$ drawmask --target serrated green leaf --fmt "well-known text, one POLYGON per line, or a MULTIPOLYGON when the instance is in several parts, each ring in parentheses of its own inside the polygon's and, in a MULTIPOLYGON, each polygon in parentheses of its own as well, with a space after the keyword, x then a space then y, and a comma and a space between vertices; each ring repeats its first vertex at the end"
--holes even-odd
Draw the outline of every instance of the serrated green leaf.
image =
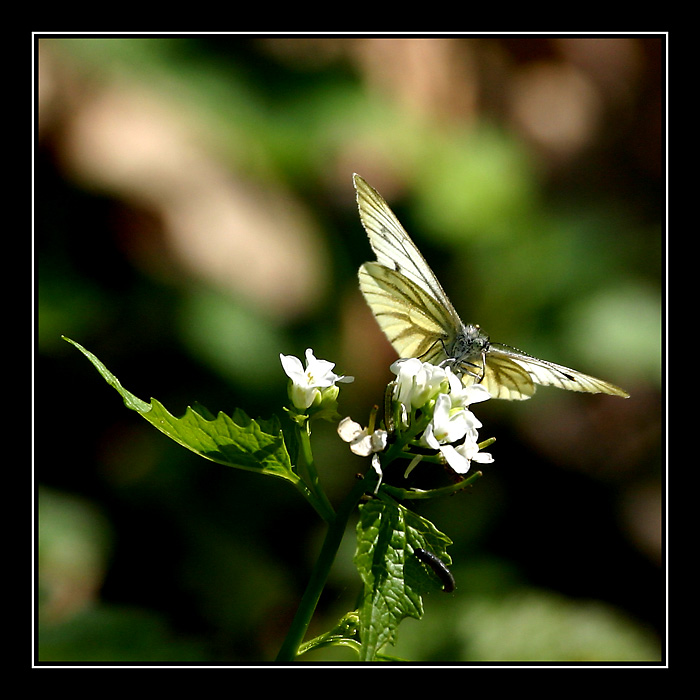
POLYGON ((178 418, 169 413, 161 403, 154 399, 147 403, 125 389, 118 380, 96 356, 71 339, 63 338, 82 352, 92 363, 108 384, 120 394, 128 408, 137 412, 160 431, 184 447, 209 460, 230 466, 276 476, 297 483, 301 480, 292 467, 279 421, 275 416, 268 420, 261 419, 253 420, 243 411, 237 408, 231 417, 221 411, 216 417, 202 406, 188 407, 182 417, 178 418))
POLYGON ((412 553, 418 548, 432 552, 447 564, 452 562, 445 549, 452 541, 430 522, 393 501, 375 499, 361 506, 357 532, 357 548, 354 560, 364 584, 363 598, 359 611, 360 620, 361 660, 372 660, 386 643, 396 643, 398 624, 406 617, 421 618, 424 612, 422 594, 442 588, 437 579, 412 553))

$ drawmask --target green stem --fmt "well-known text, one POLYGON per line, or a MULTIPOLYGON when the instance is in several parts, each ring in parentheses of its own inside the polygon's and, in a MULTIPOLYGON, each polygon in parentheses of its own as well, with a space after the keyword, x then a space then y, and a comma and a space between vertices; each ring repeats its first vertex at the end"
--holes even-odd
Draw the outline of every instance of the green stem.
POLYGON ((422 491, 405 489, 384 484, 380 488, 397 500, 413 500, 428 499, 450 495, 470 486, 477 480, 483 476, 482 471, 476 471, 467 478, 454 484, 448 486, 422 491))
POLYGON ((279 662, 290 662, 295 659, 317 605, 347 526, 347 522, 364 493, 373 490, 376 483, 377 476, 374 470, 369 470, 362 480, 358 480, 330 522, 322 548, 290 628, 276 659, 279 662))
POLYGON ((430 421, 430 416, 424 416, 420 419, 416 418, 415 414, 412 415, 410 426, 406 432, 397 434, 397 438, 380 456, 383 467, 400 457, 408 457, 402 453, 406 446, 410 444, 417 436, 424 431, 430 421))
POLYGON ((315 493, 311 490, 303 479, 300 479, 294 483, 294 486, 311 505, 322 519, 326 522, 330 522, 333 517, 333 511, 325 508, 315 493))
POLYGON ((316 468, 310 441, 310 428, 308 420, 304 426, 300 426, 298 431, 300 446, 297 468, 304 476, 313 498, 309 499, 314 507, 325 522, 330 523, 334 517, 334 510, 321 485, 316 468))

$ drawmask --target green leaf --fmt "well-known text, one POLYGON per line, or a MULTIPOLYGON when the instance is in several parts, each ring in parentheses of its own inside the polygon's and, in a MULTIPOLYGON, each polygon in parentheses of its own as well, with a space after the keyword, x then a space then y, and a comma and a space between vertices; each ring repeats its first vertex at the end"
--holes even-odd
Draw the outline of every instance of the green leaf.
POLYGON ((66 341, 78 348, 92 363, 105 380, 121 395, 127 408, 137 412, 159 430, 176 442, 206 459, 226 465, 271 475, 288 480, 298 485, 301 479, 293 470, 279 421, 275 416, 268 420, 261 419, 253 420, 240 409, 236 409, 231 417, 221 411, 215 418, 204 406, 188 407, 181 418, 174 417, 155 398, 148 403, 140 399, 123 387, 119 381, 104 365, 99 359, 76 342, 64 337, 66 341))
POLYGON ((415 549, 420 548, 432 552, 446 564, 450 564, 451 560, 445 549, 452 541, 430 522, 389 499, 374 499, 361 506, 357 532, 357 548, 354 560, 364 584, 363 599, 359 609, 361 649, 360 660, 375 660, 380 649, 388 643, 396 644, 398 624, 406 617, 421 618, 424 613, 422 595, 443 588, 438 579, 414 554, 415 549))

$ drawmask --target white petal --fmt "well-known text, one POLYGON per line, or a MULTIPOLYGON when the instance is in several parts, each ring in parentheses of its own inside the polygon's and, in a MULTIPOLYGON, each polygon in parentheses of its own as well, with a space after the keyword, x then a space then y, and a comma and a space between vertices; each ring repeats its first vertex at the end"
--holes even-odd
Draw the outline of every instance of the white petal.
POLYGON ((350 443, 350 449, 355 455, 366 457, 373 453, 371 441, 371 437, 366 433, 366 429, 364 429, 361 434, 350 443))
POLYGON ((350 442, 356 438, 363 430, 360 424, 354 421, 349 416, 341 420, 338 425, 337 431, 342 440, 346 442, 350 442))
POLYGON ((286 374, 292 379, 298 379, 299 377, 304 375, 304 370, 302 362, 297 357, 290 355, 284 355, 280 354, 280 360, 286 374))
POLYGON ((467 387, 468 391, 468 399, 467 403, 469 404, 481 402, 490 399, 491 395, 488 391, 483 385, 479 384, 474 384, 467 387))
POLYGON ((421 437, 420 442, 433 449, 440 449, 440 442, 434 434, 434 427, 432 421, 426 428, 423 433, 421 437))
POLYGON ((297 408, 302 409, 307 409, 314 403, 317 394, 320 394, 319 390, 314 387, 293 382, 291 390, 291 397, 293 405, 297 408))
POLYGON ((382 481, 383 475, 380 459, 376 453, 372 458, 372 466, 375 471, 379 477, 377 485, 374 491, 375 495, 376 494, 382 481))
POLYGON ((459 453, 452 445, 445 445, 440 448, 440 451, 445 458, 449 466, 458 474, 464 474, 468 472, 470 467, 470 461, 459 453))
POLYGON ((371 438, 372 451, 375 452, 383 451, 386 448, 388 440, 388 434, 386 430, 377 429, 372 433, 371 438))

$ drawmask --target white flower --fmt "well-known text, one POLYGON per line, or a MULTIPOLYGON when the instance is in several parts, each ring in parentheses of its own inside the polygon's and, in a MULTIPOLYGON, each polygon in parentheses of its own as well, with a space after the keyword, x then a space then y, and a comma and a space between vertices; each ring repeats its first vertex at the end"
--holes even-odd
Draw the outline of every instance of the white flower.
POLYGON ((465 386, 459 377, 447 366, 447 376, 450 388, 450 396, 453 407, 460 406, 466 406, 483 401, 488 400, 491 396, 484 386, 480 384, 472 384, 465 386))
POLYGON ((434 449, 439 449, 442 444, 452 443, 462 439, 466 434, 468 429, 479 427, 478 421, 471 412, 463 408, 452 409, 450 395, 441 393, 436 400, 432 419, 426 428, 421 439, 424 444, 434 449))
POLYGON ((302 363, 296 356, 280 354, 280 360, 284 370, 291 380, 289 394, 293 405, 298 409, 308 409, 321 394, 321 389, 334 386, 336 382, 348 383, 354 381, 353 377, 338 376, 332 371, 336 364, 324 360, 316 359, 311 349, 306 349, 306 356, 307 366, 305 370, 302 363))
POLYGON ((442 391, 446 391, 448 387, 447 373, 443 367, 422 362, 416 358, 398 360, 391 365, 390 369, 397 377, 393 397, 407 408, 413 407, 418 408, 424 405, 442 391))
MULTIPOLYGON (((468 435, 464 442, 455 448, 456 452, 469 463, 472 461, 479 463, 491 463, 494 461, 493 456, 489 453, 481 452, 476 439, 476 433, 472 436, 468 435)), ((469 467, 467 464, 467 471, 469 467)))
POLYGON ((375 493, 377 492, 381 483, 383 476, 380 459, 377 453, 382 451, 386 448, 388 436, 386 430, 378 429, 369 434, 368 428, 362 428, 359 423, 353 421, 350 417, 346 417, 339 422, 337 430, 340 437, 346 442, 350 443, 350 448, 353 453, 362 456, 368 456, 372 454, 371 464, 377 474, 379 479, 375 488, 375 493))
POLYGON ((458 474, 465 474, 469 471, 472 461, 480 463, 493 463, 493 456, 489 453, 480 452, 477 440, 477 434, 475 430, 468 432, 464 441, 459 446, 447 445, 443 445, 439 448, 441 453, 450 467, 458 474))
MULTIPOLYGON (((449 466, 458 474, 466 474, 470 467, 471 461, 492 462, 491 454, 480 453, 477 440, 478 435, 477 430, 482 425, 474 414, 460 403, 472 392, 465 393, 456 397, 456 407, 453 407, 453 399, 452 394, 440 394, 436 400, 432 419, 421 437, 421 442, 427 446, 440 452, 449 466), (457 442, 461 442, 457 447, 453 445, 457 442)), ((480 397, 481 392, 477 392, 475 400, 482 400, 488 398, 488 394, 480 397)))
POLYGON ((346 442, 350 443, 350 448, 353 453, 363 457, 384 450, 387 444, 387 431, 378 429, 369 434, 368 428, 363 428, 349 417, 346 417, 339 422, 337 430, 340 437, 346 442))

